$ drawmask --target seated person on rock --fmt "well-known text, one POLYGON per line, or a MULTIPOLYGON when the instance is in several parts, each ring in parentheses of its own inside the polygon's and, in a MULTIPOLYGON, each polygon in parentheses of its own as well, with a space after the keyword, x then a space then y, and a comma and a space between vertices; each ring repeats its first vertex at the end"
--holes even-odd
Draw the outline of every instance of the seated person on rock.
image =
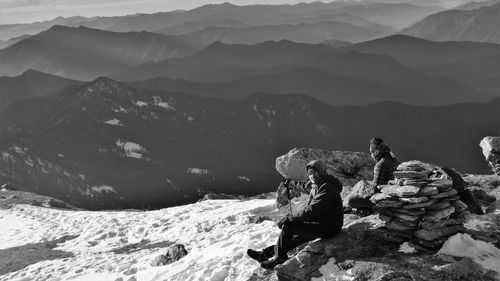
POLYGON ((394 172, 397 168, 398 162, 394 155, 381 138, 377 137, 373 137, 370 141, 370 145, 369 149, 372 158, 376 163, 374 167, 374 174, 372 182, 364 181, 360 181, 354 186, 352 191, 346 198, 346 202, 348 206, 345 210, 346 213, 354 213, 363 216, 370 215, 372 212, 371 208, 374 204, 369 200, 371 196, 379 191, 378 186, 387 184, 390 180, 394 179, 394 172), (354 211, 350 208, 357 209, 354 211))
POLYGON ((331 175, 327 174, 325 165, 322 161, 316 160, 310 162, 306 167, 309 180, 301 191, 306 192, 310 189, 308 203, 293 216, 289 215, 280 219, 277 226, 282 230, 276 245, 270 246, 260 251, 250 249, 246 252, 250 257, 260 262, 261 266, 266 269, 271 269, 280 264, 284 263, 288 258, 287 252, 306 242, 319 238, 325 238, 332 237, 340 233, 343 223, 343 213, 341 196, 342 184, 338 179, 331 175))
POLYGON ((374 175, 372 183, 376 186, 383 185, 387 184, 389 180, 394 179, 394 172, 397 168, 398 162, 394 155, 392 154, 390 149, 384 142, 381 138, 377 137, 373 137, 370 141, 370 146, 369 150, 372 158, 376 163, 374 167, 374 175))

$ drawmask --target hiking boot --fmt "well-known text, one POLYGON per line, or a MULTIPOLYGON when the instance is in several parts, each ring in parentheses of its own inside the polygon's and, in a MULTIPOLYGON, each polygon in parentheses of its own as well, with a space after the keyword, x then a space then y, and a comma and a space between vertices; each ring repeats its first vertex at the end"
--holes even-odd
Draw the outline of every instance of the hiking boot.
POLYGON ((259 262, 260 263, 267 261, 269 259, 265 254, 263 251, 257 251, 250 249, 247 250, 247 255, 251 258, 259 262))
POLYGON ((286 259, 279 257, 274 257, 267 261, 265 261, 260 263, 261 267, 265 269, 274 269, 277 265, 282 264, 286 261, 286 259))

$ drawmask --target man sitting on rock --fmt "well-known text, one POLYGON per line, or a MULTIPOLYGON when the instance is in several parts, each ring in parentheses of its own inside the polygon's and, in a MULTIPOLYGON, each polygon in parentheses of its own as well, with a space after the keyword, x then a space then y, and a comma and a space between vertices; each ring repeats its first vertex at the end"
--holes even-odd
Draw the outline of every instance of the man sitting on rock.
POLYGON ((287 216, 280 219, 277 226, 282 230, 276 245, 268 247, 261 251, 257 251, 250 249, 246 252, 250 257, 260 262, 261 266, 266 269, 272 269, 276 266, 285 262, 288 258, 287 252, 306 242, 319 238, 325 238, 332 237, 340 233, 343 223, 343 212, 341 196, 342 184, 338 179, 331 175, 327 174, 325 165, 322 161, 314 160, 309 163, 306 167, 309 180, 305 186, 301 191, 307 193, 310 189, 308 203, 298 212, 292 216, 287 216))

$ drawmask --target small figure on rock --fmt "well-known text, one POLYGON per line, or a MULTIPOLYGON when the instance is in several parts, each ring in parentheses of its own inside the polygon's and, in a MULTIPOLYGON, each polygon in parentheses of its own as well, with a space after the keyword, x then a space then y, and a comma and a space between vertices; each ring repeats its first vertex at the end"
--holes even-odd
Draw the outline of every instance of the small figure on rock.
POLYGON ((342 201, 340 193, 342 190, 342 183, 334 176, 327 174, 325 164, 321 161, 315 160, 306 165, 306 169, 309 180, 300 192, 309 193, 309 198, 307 203, 301 210, 294 214, 286 216, 280 219, 277 226, 282 230, 276 245, 270 246, 261 251, 257 251, 250 249, 247 252, 248 256, 260 262, 261 266, 266 269, 272 269, 276 266, 285 262, 288 258, 288 252, 302 244, 318 238, 327 238, 332 237, 340 233, 343 223, 343 216, 342 201))

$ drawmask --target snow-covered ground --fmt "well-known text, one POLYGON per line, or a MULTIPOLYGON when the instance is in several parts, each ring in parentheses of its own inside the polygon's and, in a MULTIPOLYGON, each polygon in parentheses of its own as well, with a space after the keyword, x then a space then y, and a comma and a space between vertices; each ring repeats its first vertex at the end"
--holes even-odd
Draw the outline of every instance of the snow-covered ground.
MULTIPOLYGON (((62 257, 40 258, 40 260, 16 271, 0 275, 0 280, 110 280, 114 281, 167 280, 207 280, 218 281, 247 280, 259 265, 244 254, 247 248, 262 248, 274 243, 278 239, 279 231, 274 222, 266 220, 260 223, 252 223, 254 216, 276 216, 277 212, 274 199, 254 199, 250 200, 208 200, 193 204, 154 211, 74 211, 60 210, 28 205, 18 205, 10 209, 0 209, 0 254, 14 253, 8 249, 15 249, 16 260, 36 256, 32 248, 22 246, 55 240, 67 235, 72 235, 77 237, 60 244, 53 249, 69 253, 62 257), (178 261, 168 265, 155 267, 150 264, 156 257, 165 253, 166 242, 181 243, 187 248, 188 255, 178 261), (134 249, 133 245, 141 245, 134 249)), ((475 240, 465 234, 457 234, 449 239, 439 253, 454 256, 468 256, 485 268, 499 272, 500 252, 493 244, 475 240)), ((314 280, 329 280, 331 276, 337 276, 338 268, 333 258, 320 269, 324 277, 314 280)), ((352 276, 345 275, 343 280, 352 280, 352 276)), ((0 260, 4 261, 10 257, 0 256, 0 260)), ((403 244, 400 250, 406 252, 406 248, 403 244)))
MULTIPOLYGON (((17 271, 0 276, 0 280, 241 280, 246 280, 259 265, 245 255, 247 247, 262 248, 276 241, 279 231, 274 222, 266 221, 258 224, 249 222, 250 217, 262 215, 268 216, 276 214, 275 201, 271 199, 241 200, 210 200, 188 205, 147 212, 131 211, 66 211, 27 205, 19 205, 7 210, 0 210, 0 250, 35 243, 53 241, 65 235, 80 235, 76 238, 65 242, 54 249, 72 253, 73 257, 37 262, 17 271), (153 244, 167 241, 184 244, 189 254, 177 262, 168 265, 156 267, 150 265, 151 261, 160 254, 165 254, 165 248, 153 248, 115 254, 116 250, 142 241, 153 244)), ((31 252, 19 253, 28 256, 31 252)))

